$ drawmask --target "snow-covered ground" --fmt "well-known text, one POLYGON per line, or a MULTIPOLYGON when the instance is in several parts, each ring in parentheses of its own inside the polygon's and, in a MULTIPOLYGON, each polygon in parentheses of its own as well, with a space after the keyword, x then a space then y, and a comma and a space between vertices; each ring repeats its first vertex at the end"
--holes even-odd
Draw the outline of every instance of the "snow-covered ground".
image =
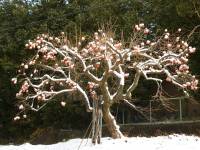
POLYGON ((134 137, 130 138, 118 139, 114 140, 110 138, 102 138, 102 144, 96 145, 91 144, 91 140, 86 139, 82 141, 81 139, 73 139, 66 142, 61 142, 56 144, 48 145, 32 145, 27 143, 22 145, 16 146, 12 145, 0 146, 0 150, 78 150, 80 143, 82 142, 80 149, 81 150, 134 150, 180 150, 200 150, 200 138, 195 136, 178 135, 174 134, 176 135, 163 136, 147 138, 145 137, 134 137))

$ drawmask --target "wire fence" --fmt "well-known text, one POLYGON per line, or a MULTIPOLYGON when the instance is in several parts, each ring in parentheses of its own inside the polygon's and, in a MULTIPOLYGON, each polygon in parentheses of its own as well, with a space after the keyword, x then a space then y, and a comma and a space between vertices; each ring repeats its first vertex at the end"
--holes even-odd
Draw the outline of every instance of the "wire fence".
POLYGON ((176 101, 177 109, 176 111, 172 112, 171 112, 165 116, 162 116, 162 113, 159 118, 153 117, 160 114, 158 113, 153 111, 152 104, 156 100, 149 100, 149 104, 148 108, 145 108, 149 111, 148 112, 146 116, 148 118, 144 120, 140 119, 135 119, 133 118, 138 116, 136 115, 130 115, 130 113, 128 118, 127 115, 127 110, 126 108, 121 110, 119 114, 119 110, 118 106, 115 112, 115 118, 117 121, 121 126, 128 125, 146 125, 165 124, 176 124, 187 123, 191 123, 200 122, 200 116, 196 115, 196 116, 185 115, 185 114, 187 110, 185 110, 185 105, 186 97, 177 97, 173 98, 169 98, 166 100, 172 100, 176 101))

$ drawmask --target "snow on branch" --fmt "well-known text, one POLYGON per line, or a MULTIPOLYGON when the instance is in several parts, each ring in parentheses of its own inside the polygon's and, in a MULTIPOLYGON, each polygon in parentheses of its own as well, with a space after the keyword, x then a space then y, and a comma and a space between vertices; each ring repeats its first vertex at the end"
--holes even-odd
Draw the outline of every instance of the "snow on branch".
MULTIPOLYGON (((140 24, 135 26, 129 45, 120 42, 120 39, 114 39, 111 35, 100 30, 94 33, 94 37, 86 45, 82 46, 82 42, 85 42, 85 37, 82 37, 78 45, 69 44, 68 36, 67 38, 63 32, 59 37, 55 37, 45 34, 40 35, 35 39, 29 42, 25 45, 28 51, 33 51, 34 55, 31 59, 21 64, 19 68, 17 77, 12 79, 13 84, 19 83, 22 86, 16 96, 23 100, 19 101, 19 106, 23 105, 23 109, 28 108, 37 111, 44 107, 48 102, 53 100, 59 95, 76 92, 81 93, 83 101, 86 106, 87 111, 91 111, 92 107, 90 104, 95 95, 102 95, 107 104, 111 104, 117 101, 126 99, 126 101, 133 99, 132 95, 137 87, 141 78, 148 80, 150 80, 161 83, 165 80, 173 84, 182 89, 186 94, 188 90, 197 90, 198 81, 195 76, 191 74, 188 64, 189 55, 194 53, 197 50, 179 37, 181 30, 180 28, 175 34, 170 34, 167 30, 161 35, 152 39, 148 39, 150 33, 152 32, 142 24, 140 24)), ((64 106, 65 102, 60 103, 64 106)))

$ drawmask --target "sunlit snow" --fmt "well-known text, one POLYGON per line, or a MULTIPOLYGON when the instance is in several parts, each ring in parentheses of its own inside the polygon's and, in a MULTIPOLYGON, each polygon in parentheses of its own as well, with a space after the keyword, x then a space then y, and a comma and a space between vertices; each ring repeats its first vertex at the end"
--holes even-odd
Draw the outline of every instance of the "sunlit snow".
POLYGON ((84 139, 82 142, 82 139, 73 139, 66 142, 61 142, 56 144, 48 145, 32 145, 28 143, 21 145, 17 146, 11 145, 0 146, 0 150, 78 150, 78 149, 80 145, 80 150, 134 150, 164 150, 180 150, 178 149, 185 150, 200 150, 200 138, 196 136, 177 135, 175 134, 176 135, 162 136, 148 138, 146 137, 134 137, 130 138, 118 139, 115 140, 107 137, 108 138, 102 138, 102 143, 100 144, 95 145, 91 144, 91 140, 89 139, 84 139))

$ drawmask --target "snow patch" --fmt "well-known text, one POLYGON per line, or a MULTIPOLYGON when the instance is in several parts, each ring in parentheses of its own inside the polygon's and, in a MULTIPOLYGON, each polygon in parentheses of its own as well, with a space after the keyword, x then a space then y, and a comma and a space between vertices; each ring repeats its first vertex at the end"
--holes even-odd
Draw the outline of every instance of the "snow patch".
POLYGON ((78 150, 80 143, 81 145, 80 150, 107 150, 111 149, 120 150, 131 150, 135 149, 146 150, 146 149, 151 150, 171 150, 175 149, 188 150, 190 149, 195 150, 199 150, 200 148, 200 138, 196 136, 190 136, 174 134, 174 135, 165 136, 151 137, 150 138, 144 137, 135 137, 119 139, 113 139, 108 137, 104 138, 102 138, 102 144, 93 145, 91 142, 91 139, 84 139, 82 142, 82 139, 72 139, 66 142, 61 142, 56 144, 48 145, 32 145, 28 143, 23 144, 18 146, 14 145, 0 145, 0 150, 78 150))

